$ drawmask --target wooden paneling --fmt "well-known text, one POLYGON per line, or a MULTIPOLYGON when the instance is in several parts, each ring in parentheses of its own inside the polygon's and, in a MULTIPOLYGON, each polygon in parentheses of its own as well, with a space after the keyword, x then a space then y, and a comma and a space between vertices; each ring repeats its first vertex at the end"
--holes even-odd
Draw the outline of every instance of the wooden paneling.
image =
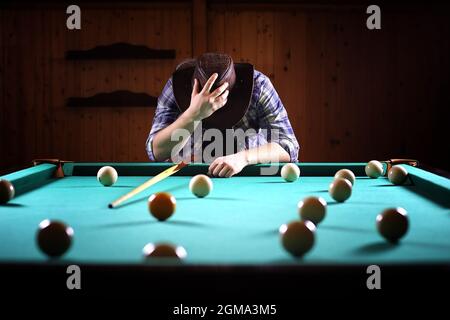
POLYGON ((98 92, 109 92, 122 89, 158 96, 177 63, 198 53, 206 44, 206 50, 230 53, 236 61, 247 61, 270 77, 288 111, 292 125, 301 144, 301 161, 362 161, 395 157, 417 158, 429 164, 449 168, 447 119, 443 116, 450 102, 450 66, 449 58, 450 18, 449 10, 416 8, 387 7, 382 10, 382 30, 370 31, 365 27, 365 7, 354 4, 350 6, 310 5, 260 5, 255 1, 245 4, 230 2, 207 2, 199 0, 196 7, 189 2, 120 4, 82 5, 82 30, 70 31, 65 28, 65 7, 57 5, 0 9, 0 136, 0 168, 9 168, 29 163, 33 158, 54 157, 79 161, 147 161, 144 144, 151 125, 154 108, 67 108, 64 100, 71 96, 90 96, 98 92), (118 42, 146 45, 151 48, 176 50, 176 60, 95 60, 81 61, 65 60, 66 50, 85 49, 118 42), (203 17, 204 21, 193 20, 193 14, 203 17))
POLYGON ((192 0, 192 20, 193 24, 192 29, 192 51, 194 56, 198 56, 206 51, 207 43, 207 19, 206 0, 192 0))
POLYGON ((135 9, 128 7, 125 11, 116 6, 109 8, 103 6, 99 8, 87 6, 82 8, 82 30, 70 31, 66 28, 65 7, 54 5, 47 8, 36 7, 32 9, 14 8, 0 10, 1 48, 0 52, 1 64, 1 144, 0 167, 11 168, 29 163, 33 158, 52 157, 81 161, 146 161, 145 142, 152 123, 154 108, 68 108, 65 104, 69 96, 90 96, 98 92, 110 92, 121 89, 158 96, 168 78, 178 62, 192 55, 191 44, 191 17, 190 4, 173 4, 141 5, 135 9), (98 45, 105 45, 117 42, 126 42, 158 49, 176 49, 176 60, 93 60, 77 61, 64 59, 67 50, 89 49, 98 45))
POLYGON ((317 7, 285 6, 215 5, 209 10, 208 51, 225 51, 237 61, 250 61, 271 79, 289 113, 290 119, 301 145, 300 160, 305 161, 363 161, 396 157, 411 157, 442 167, 449 167, 448 148, 444 147, 448 134, 443 120, 438 115, 449 99, 450 93, 449 78, 449 63, 445 56, 449 54, 450 23, 449 14, 444 11, 416 10, 412 7, 404 11, 394 8, 383 10, 382 30, 370 31, 365 27, 365 7, 359 6, 344 7, 332 6, 317 7))

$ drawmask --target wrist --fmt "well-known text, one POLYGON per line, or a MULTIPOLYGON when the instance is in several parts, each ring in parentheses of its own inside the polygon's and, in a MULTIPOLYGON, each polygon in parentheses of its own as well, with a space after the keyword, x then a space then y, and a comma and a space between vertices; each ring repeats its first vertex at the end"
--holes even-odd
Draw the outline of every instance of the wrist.
POLYGON ((250 163, 249 155, 248 150, 244 150, 240 152, 242 161, 244 161, 242 162, 246 164, 244 165, 249 165, 250 163))
POLYGON ((189 122, 201 121, 202 119, 194 112, 193 112, 191 107, 190 107, 181 115, 189 122))

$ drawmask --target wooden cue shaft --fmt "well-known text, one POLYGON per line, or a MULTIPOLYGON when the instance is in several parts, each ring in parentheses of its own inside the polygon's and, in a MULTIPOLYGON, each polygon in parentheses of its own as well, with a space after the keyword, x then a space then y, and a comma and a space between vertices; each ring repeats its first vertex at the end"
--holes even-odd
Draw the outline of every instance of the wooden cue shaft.
POLYGON ((151 186, 173 174, 177 172, 187 165, 187 163, 182 162, 169 168, 155 176, 150 179, 144 183, 128 193, 122 196, 108 205, 109 208, 114 208, 116 207, 125 201, 138 194, 151 186))

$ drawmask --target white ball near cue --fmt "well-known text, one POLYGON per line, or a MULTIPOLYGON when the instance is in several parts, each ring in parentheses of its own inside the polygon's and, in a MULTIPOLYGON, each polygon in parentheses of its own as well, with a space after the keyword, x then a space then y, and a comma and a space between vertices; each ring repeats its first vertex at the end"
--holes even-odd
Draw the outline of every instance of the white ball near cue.
POLYGON ((292 163, 288 163, 284 165, 281 170, 281 176, 285 181, 289 182, 293 182, 297 180, 299 178, 300 174, 300 170, 298 166, 296 164, 292 163))
POLYGON ((118 174, 117 172, 113 167, 109 166, 104 166, 98 171, 97 175, 97 179, 102 185, 107 186, 111 186, 115 184, 117 182, 118 178, 118 174))
POLYGON ((195 176, 190 180, 189 187, 190 191, 196 196, 200 198, 206 197, 212 190, 213 188, 213 184, 211 179, 207 176, 203 174, 200 174, 195 176))

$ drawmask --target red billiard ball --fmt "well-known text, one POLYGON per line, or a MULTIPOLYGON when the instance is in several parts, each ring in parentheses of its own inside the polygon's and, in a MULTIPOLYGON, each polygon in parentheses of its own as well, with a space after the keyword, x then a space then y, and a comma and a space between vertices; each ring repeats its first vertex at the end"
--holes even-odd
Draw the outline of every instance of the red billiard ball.
POLYGON ((143 249, 143 253, 145 257, 149 258, 153 257, 160 258, 171 258, 184 259, 187 255, 186 250, 181 246, 175 246, 171 244, 167 243, 158 243, 156 244, 152 243, 148 243, 143 249))
POLYGON ((292 255, 296 257, 300 257, 309 251, 313 247, 315 240, 315 234, 316 228, 314 224, 310 221, 294 221, 287 224, 283 224, 279 229, 281 236, 282 247, 292 255))
POLYGON ((160 221, 163 221, 169 218, 175 212, 176 206, 176 201, 174 196, 169 193, 164 192, 160 192, 154 194, 149 197, 148 202, 149 211, 154 217, 160 221))
POLYGON ((37 242, 40 250, 50 257, 57 257, 61 256, 69 249, 71 245, 74 232, 73 229, 62 222, 58 221, 52 221, 47 219, 42 221, 39 225, 37 236, 37 242))
POLYGON ((14 187, 10 181, 4 179, 0 179, 0 204, 5 204, 13 198, 15 194, 15 190, 14 187))
POLYGON ((399 240, 407 233, 409 224, 408 219, 407 211, 404 209, 399 207, 397 208, 390 208, 385 210, 380 214, 376 218, 378 232, 387 240, 391 242, 396 242, 399 240))
POLYGON ((307 197, 298 203, 298 211, 301 219, 305 221, 308 220, 312 222, 316 225, 321 222, 324 218, 326 214, 327 203, 323 198, 319 197, 307 197))

